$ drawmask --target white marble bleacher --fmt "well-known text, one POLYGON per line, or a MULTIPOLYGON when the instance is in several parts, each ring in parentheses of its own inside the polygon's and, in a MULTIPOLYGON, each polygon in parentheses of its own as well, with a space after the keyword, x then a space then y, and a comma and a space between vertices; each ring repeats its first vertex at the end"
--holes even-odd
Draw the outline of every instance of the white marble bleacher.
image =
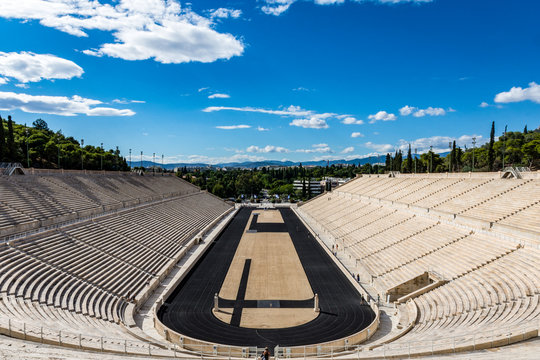
MULTIPOLYGON (((33 330, 44 326, 48 335, 60 331, 91 336, 114 338, 138 340, 124 331, 121 325, 126 307, 136 299, 154 279, 158 278, 180 252, 190 237, 201 230, 230 208, 226 203, 205 192, 193 192, 195 188, 172 177, 157 177, 149 181, 143 180, 145 187, 137 196, 153 196, 170 193, 174 190, 181 190, 182 195, 102 216, 6 242, 0 244, 0 316, 27 323, 33 330), (181 186, 174 187, 179 181, 181 186)), ((63 180, 29 180, 23 187, 31 183, 48 195, 54 194, 51 190, 71 194, 84 181, 76 182, 71 178, 68 182, 63 180)), ((129 188, 136 189, 141 183, 128 177, 112 177, 118 182, 129 178, 129 188)), ((92 182, 92 186, 86 186, 85 190, 99 191, 98 182, 92 182)), ((99 183, 111 183, 102 178, 99 183)))

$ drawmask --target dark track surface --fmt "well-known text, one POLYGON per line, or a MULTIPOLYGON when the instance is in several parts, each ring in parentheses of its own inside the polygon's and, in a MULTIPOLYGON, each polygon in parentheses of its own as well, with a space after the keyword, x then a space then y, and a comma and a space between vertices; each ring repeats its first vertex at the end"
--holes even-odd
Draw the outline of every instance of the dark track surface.
MULTIPOLYGON (((240 346, 267 346, 272 350, 276 345, 291 346, 313 344, 341 338, 357 332, 369 325, 374 317, 373 311, 366 305, 361 305, 361 298, 352 285, 290 209, 281 209, 280 211, 314 293, 319 294, 321 312, 317 318, 308 323, 298 326, 280 329, 248 329, 227 324, 217 319, 212 313, 213 300, 214 294, 219 292, 249 217, 252 209, 242 208, 183 281, 161 307, 157 315, 166 326, 182 334, 205 341, 240 346)), ((262 317, 261 324, 266 320, 262 317)))

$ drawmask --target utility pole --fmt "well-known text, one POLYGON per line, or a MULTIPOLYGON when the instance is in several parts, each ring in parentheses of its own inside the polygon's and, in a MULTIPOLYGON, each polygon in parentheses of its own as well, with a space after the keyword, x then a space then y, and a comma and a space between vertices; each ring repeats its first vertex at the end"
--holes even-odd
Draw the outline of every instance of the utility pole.
POLYGON ((84 149, 83 151, 84 143, 84 139, 81 139, 81 170, 84 170, 84 164, 83 159, 84 149))
POLYGON ((476 137, 472 137, 473 150, 472 159, 472 172, 474 172, 474 163, 475 149, 476 141, 476 137))

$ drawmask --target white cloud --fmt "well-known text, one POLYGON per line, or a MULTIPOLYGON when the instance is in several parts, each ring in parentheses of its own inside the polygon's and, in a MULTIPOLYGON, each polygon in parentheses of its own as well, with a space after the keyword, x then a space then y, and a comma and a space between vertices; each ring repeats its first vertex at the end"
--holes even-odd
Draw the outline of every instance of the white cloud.
POLYGON ((311 149, 297 149, 296 152, 301 153, 333 153, 332 149, 330 148, 328 144, 324 143, 320 143, 322 144, 313 144, 311 149))
POLYGON ((390 152, 394 150, 394 146, 390 144, 375 144, 371 142, 367 142, 363 145, 368 148, 376 151, 377 152, 390 152))
POLYGON ((415 140, 409 141, 402 139, 398 141, 398 148, 404 151, 408 150, 408 146, 410 142, 413 153, 416 148, 419 153, 429 152, 430 146, 433 146, 433 151, 437 153, 445 152, 449 151, 449 144, 456 140, 456 145, 462 147, 466 146, 468 147, 472 147, 472 138, 475 137, 477 142, 477 146, 483 142, 483 137, 480 135, 463 135, 459 137, 439 136, 434 136, 426 138, 420 138, 415 140))
POLYGON ((201 87, 203 88, 199 88, 198 91, 198 92, 202 92, 207 90, 210 88, 208 87, 201 87))
POLYGON ((258 146, 253 145, 248 147, 246 150, 249 153, 287 153, 290 151, 289 150, 283 147, 268 145, 262 148, 258 146))
POLYGON ((16 87, 24 89, 28 89, 30 87, 25 83, 19 83, 14 85, 16 86, 16 87))
POLYGON ((179 2, 174 0, 120 0, 111 4, 105 4, 92 0, 2 0, 0 7, 0 17, 17 19, 39 21, 41 25, 59 30, 80 37, 88 37, 88 30, 98 30, 108 32, 114 37, 114 42, 103 44, 96 49, 83 50, 86 55, 117 57, 125 60, 139 60, 152 59, 162 63, 209 62, 241 55, 244 49, 243 43, 231 34, 218 32, 213 29, 213 20, 196 14, 188 7, 182 8, 179 2))
POLYGON ((230 130, 240 129, 244 129, 251 128, 251 126, 249 125, 231 125, 229 126, 216 126, 217 129, 230 130))
POLYGON ((401 116, 407 116, 413 113, 416 109, 416 108, 407 105, 403 107, 399 110, 401 116))
MULTIPOLYGON (((411 114, 415 117, 423 117, 427 115, 432 116, 441 116, 446 115, 446 110, 442 108, 435 108, 431 107, 431 106, 425 109, 420 109, 416 107, 412 107, 407 105, 398 110, 400 111, 400 115, 405 116, 411 115, 411 114)), ((456 111, 450 108, 449 111, 451 112, 456 111)))
POLYGON ((299 87, 292 89, 293 91, 304 92, 310 92, 311 90, 307 88, 303 87, 299 87))
MULTIPOLYGON (((216 165, 214 164, 225 163, 237 162, 250 161, 262 161, 267 159, 259 155, 239 154, 235 154, 231 156, 225 157, 215 157, 204 155, 196 154, 188 155, 178 154, 180 155, 166 156, 164 157, 164 161, 166 164, 173 163, 185 163, 189 164, 202 163, 216 165)), ((152 155, 143 155, 143 160, 152 161, 152 155)))
POLYGON ((352 153, 354 151, 354 147, 350 146, 352 147, 348 147, 344 149, 341 153, 344 154, 352 153))
POLYGON ((479 106, 482 108, 486 108, 490 106, 487 102, 482 102, 479 106))
POLYGON ((257 130, 262 132, 263 131, 269 131, 269 130, 268 128, 264 128, 264 127, 259 126, 258 125, 257 130))
POLYGON ((370 118, 370 124, 372 124, 378 121, 394 121, 398 118, 393 114, 391 113, 387 113, 386 111, 380 111, 375 114, 367 116, 369 120, 370 118))
POLYGON ((90 116, 131 116, 135 114, 132 110, 126 109, 117 109, 105 107, 95 107, 103 103, 100 101, 81 97, 77 95, 71 97, 59 96, 31 95, 19 93, 7 92, 0 92, 0 110, 20 110, 29 113, 37 113, 52 114, 64 116, 73 116, 83 114, 90 116))
POLYGON ((303 127, 301 128, 321 129, 325 129, 329 127, 325 119, 316 116, 312 116, 312 117, 301 119, 296 119, 292 120, 289 124, 292 126, 303 127))
POLYGON ((305 110, 298 106, 291 105, 288 107, 284 107, 277 110, 271 110, 262 108, 248 107, 238 107, 216 106, 207 107, 201 111, 206 112, 231 111, 260 113, 295 118, 288 125, 306 128, 325 129, 329 127, 327 120, 332 118, 337 119, 343 119, 347 117, 352 117, 349 115, 342 115, 334 113, 320 113, 310 110, 305 110))
POLYGON ((353 132, 351 135, 352 138, 364 137, 364 135, 362 133, 358 132, 353 132))
POLYGON ((237 9, 222 8, 218 8, 218 9, 210 11, 210 17, 213 18, 238 18, 242 15, 242 11, 237 9))
POLYGON ((222 98, 230 98, 230 95, 226 94, 219 93, 215 93, 208 96, 209 99, 222 98))
POLYGON ((4 52, 0 52, 0 75, 10 78, 14 78, 22 83, 33 82, 37 82, 46 79, 70 79, 74 77, 80 77, 84 72, 82 68, 73 62, 53 55, 45 54, 37 54, 30 52, 12 52, 8 53, 4 52))
POLYGON ((0 85, 2 85, 6 84, 9 80, 6 78, 0 77, 0 85))
MULTIPOLYGON (((264 0, 265 5, 260 8, 266 14, 278 16, 287 11, 292 4, 299 0, 264 0)), ((351 1, 359 3, 369 1, 384 4, 412 3, 426 3, 434 1, 432 0, 353 0, 351 1)), ((341 4, 345 2, 345 0, 313 0, 314 3, 318 5, 332 5, 341 4)))
POLYGON ((540 104, 540 85, 532 81, 527 88, 516 87, 512 87, 508 92, 502 92, 496 95, 494 101, 497 103, 510 103, 526 101, 531 101, 540 104))
POLYGON ((341 119, 342 119, 342 123, 348 125, 353 125, 351 124, 358 125, 364 124, 363 120, 356 119, 355 117, 347 115, 341 115, 336 118, 341 119))
POLYGON ((147 102, 140 100, 135 100, 119 99, 116 99, 112 100, 113 103, 122 104, 138 103, 143 104, 147 102))

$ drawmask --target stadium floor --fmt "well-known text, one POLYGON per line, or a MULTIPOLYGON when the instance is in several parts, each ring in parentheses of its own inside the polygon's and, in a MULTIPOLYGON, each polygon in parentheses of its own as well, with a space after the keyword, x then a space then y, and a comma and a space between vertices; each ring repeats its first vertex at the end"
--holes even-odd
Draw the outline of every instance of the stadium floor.
MULTIPOLYGON (((239 346, 267 346, 272 350, 276 345, 291 346, 314 344, 337 339, 356 333, 370 324, 375 316, 369 305, 361 305, 361 297, 352 285, 293 212, 289 209, 280 209, 286 227, 282 229, 289 233, 313 291, 319 295, 321 312, 317 318, 302 325, 278 329, 258 329, 246 328, 228 324, 217 319, 212 312, 214 294, 219 292, 253 209, 242 208, 182 282, 160 308, 158 316, 165 325, 175 331, 184 335, 209 342, 239 346)), ((267 229, 268 224, 258 225, 267 229)), ((262 324, 266 319, 260 318, 262 324)))

